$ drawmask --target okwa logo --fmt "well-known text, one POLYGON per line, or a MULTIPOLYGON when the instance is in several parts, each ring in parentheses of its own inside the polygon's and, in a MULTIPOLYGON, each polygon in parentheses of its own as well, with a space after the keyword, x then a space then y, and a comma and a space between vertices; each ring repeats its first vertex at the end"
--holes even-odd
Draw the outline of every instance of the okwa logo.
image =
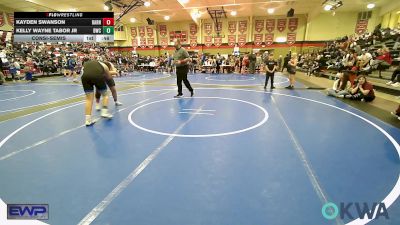
POLYGON ((384 203, 373 203, 372 205, 365 202, 361 203, 355 202, 344 203, 340 203, 340 209, 335 203, 329 202, 324 204, 322 208, 322 214, 325 219, 331 220, 336 219, 339 215, 341 220, 342 219, 346 218, 351 219, 355 219, 354 215, 359 217, 357 218, 364 219, 365 215, 368 219, 378 219, 382 217, 389 219, 389 215, 388 214, 387 209, 384 203), (374 216, 375 212, 377 214, 374 216))

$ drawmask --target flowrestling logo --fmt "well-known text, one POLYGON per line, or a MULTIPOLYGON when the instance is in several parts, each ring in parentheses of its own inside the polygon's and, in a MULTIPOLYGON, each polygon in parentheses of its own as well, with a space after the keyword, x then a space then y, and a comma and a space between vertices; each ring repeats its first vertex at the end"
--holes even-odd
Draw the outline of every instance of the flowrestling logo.
POLYGON ((389 219, 389 215, 388 214, 387 209, 384 203, 375 203, 369 204, 365 202, 361 203, 357 202, 351 202, 347 203, 341 202, 339 208, 335 203, 329 202, 324 204, 321 211, 324 218, 328 220, 335 220, 339 215, 341 220, 345 219, 345 218, 353 220, 356 218, 364 219, 366 217, 369 219, 378 219, 382 218, 389 219), (377 214, 374 216, 375 212, 377 214))
POLYGON ((49 218, 49 205, 47 204, 7 204, 7 219, 11 220, 12 219, 17 219, 22 220, 20 219, 31 220, 48 220, 49 218))

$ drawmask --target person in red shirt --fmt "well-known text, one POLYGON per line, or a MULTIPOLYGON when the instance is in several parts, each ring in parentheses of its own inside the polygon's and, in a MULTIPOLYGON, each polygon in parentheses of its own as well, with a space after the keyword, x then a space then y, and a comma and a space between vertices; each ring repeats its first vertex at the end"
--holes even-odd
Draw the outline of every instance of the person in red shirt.
POLYGON ((243 59, 242 64, 242 69, 241 73, 244 74, 247 70, 249 66, 250 62, 247 54, 246 54, 243 59))
POLYGON ((391 65, 393 60, 390 53, 389 49, 385 47, 379 52, 379 56, 372 62, 373 68, 379 69, 379 67, 387 67, 391 65))
POLYGON ((338 96, 338 97, 367 102, 372 102, 375 98, 375 93, 374 95, 373 85, 367 81, 366 76, 362 75, 358 77, 358 82, 359 83, 355 82, 350 92, 350 94, 342 95, 338 96))
POLYGON ((34 66, 34 61, 33 63, 32 59, 28 58, 25 64, 24 70, 25 72, 25 80, 30 81, 28 82, 32 81, 36 81, 38 79, 33 76, 33 75, 35 71, 34 66))

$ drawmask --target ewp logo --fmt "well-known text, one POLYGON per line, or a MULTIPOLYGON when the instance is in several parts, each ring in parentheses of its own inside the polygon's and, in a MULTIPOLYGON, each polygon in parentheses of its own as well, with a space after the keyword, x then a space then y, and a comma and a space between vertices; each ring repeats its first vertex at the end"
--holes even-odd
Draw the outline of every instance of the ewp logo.
POLYGON ((20 219, 39 220, 48 220, 49 216, 49 208, 48 204, 8 204, 7 207, 7 219, 20 219))
POLYGON ((346 217, 353 220, 354 219, 353 215, 357 214, 359 219, 364 219, 365 215, 369 219, 378 219, 382 216, 389 220, 387 209, 384 203, 373 203, 371 209, 366 202, 363 203, 361 208, 361 204, 357 202, 353 203, 340 203, 340 211, 337 205, 331 202, 327 202, 322 208, 322 214, 326 219, 331 220, 336 219, 339 214, 341 219, 343 219, 346 217), (374 216, 376 210, 375 218, 374 216), (354 206, 353 208, 352 210, 352 206, 354 206), (354 209, 355 206, 355 211, 354 209))

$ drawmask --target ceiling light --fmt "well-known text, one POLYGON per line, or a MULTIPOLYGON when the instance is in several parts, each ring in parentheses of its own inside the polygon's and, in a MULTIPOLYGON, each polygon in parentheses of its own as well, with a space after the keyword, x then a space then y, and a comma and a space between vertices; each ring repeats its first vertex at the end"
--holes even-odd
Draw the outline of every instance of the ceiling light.
POLYGON ((266 11, 270 14, 273 14, 275 10, 274 8, 270 8, 266 11))
POLYGON ((237 11, 231 11, 230 15, 231 13, 231 16, 236 16, 237 15, 237 11))
POLYGON ((201 17, 201 13, 199 11, 195 11, 191 13, 192 17, 196 19, 200 18, 201 17))
POLYGON ((145 3, 144 1, 144 6, 149 7, 151 5, 150 1, 146 1, 145 3))
POLYGON ((136 21, 136 19, 134 18, 130 18, 130 22, 133 23, 137 22, 136 21))
POLYGON ((340 0, 325 0, 322 4, 325 11, 335 10, 341 7, 342 5, 343 7, 343 2, 340 0))
POLYGON ((325 5, 324 8, 325 11, 329 11, 334 7, 331 5, 325 5))
POLYGON ((164 20, 169 20, 170 18, 170 16, 164 16, 164 20))
POLYGON ((112 11, 113 8, 110 0, 108 2, 107 0, 104 4, 104 10, 108 11, 112 11))
POLYGON ((181 0, 182 5, 183 4, 186 4, 190 1, 188 0, 181 0))
POLYGON ((373 9, 375 6, 375 4, 373 3, 371 3, 367 5, 368 10, 369 9, 373 9))

